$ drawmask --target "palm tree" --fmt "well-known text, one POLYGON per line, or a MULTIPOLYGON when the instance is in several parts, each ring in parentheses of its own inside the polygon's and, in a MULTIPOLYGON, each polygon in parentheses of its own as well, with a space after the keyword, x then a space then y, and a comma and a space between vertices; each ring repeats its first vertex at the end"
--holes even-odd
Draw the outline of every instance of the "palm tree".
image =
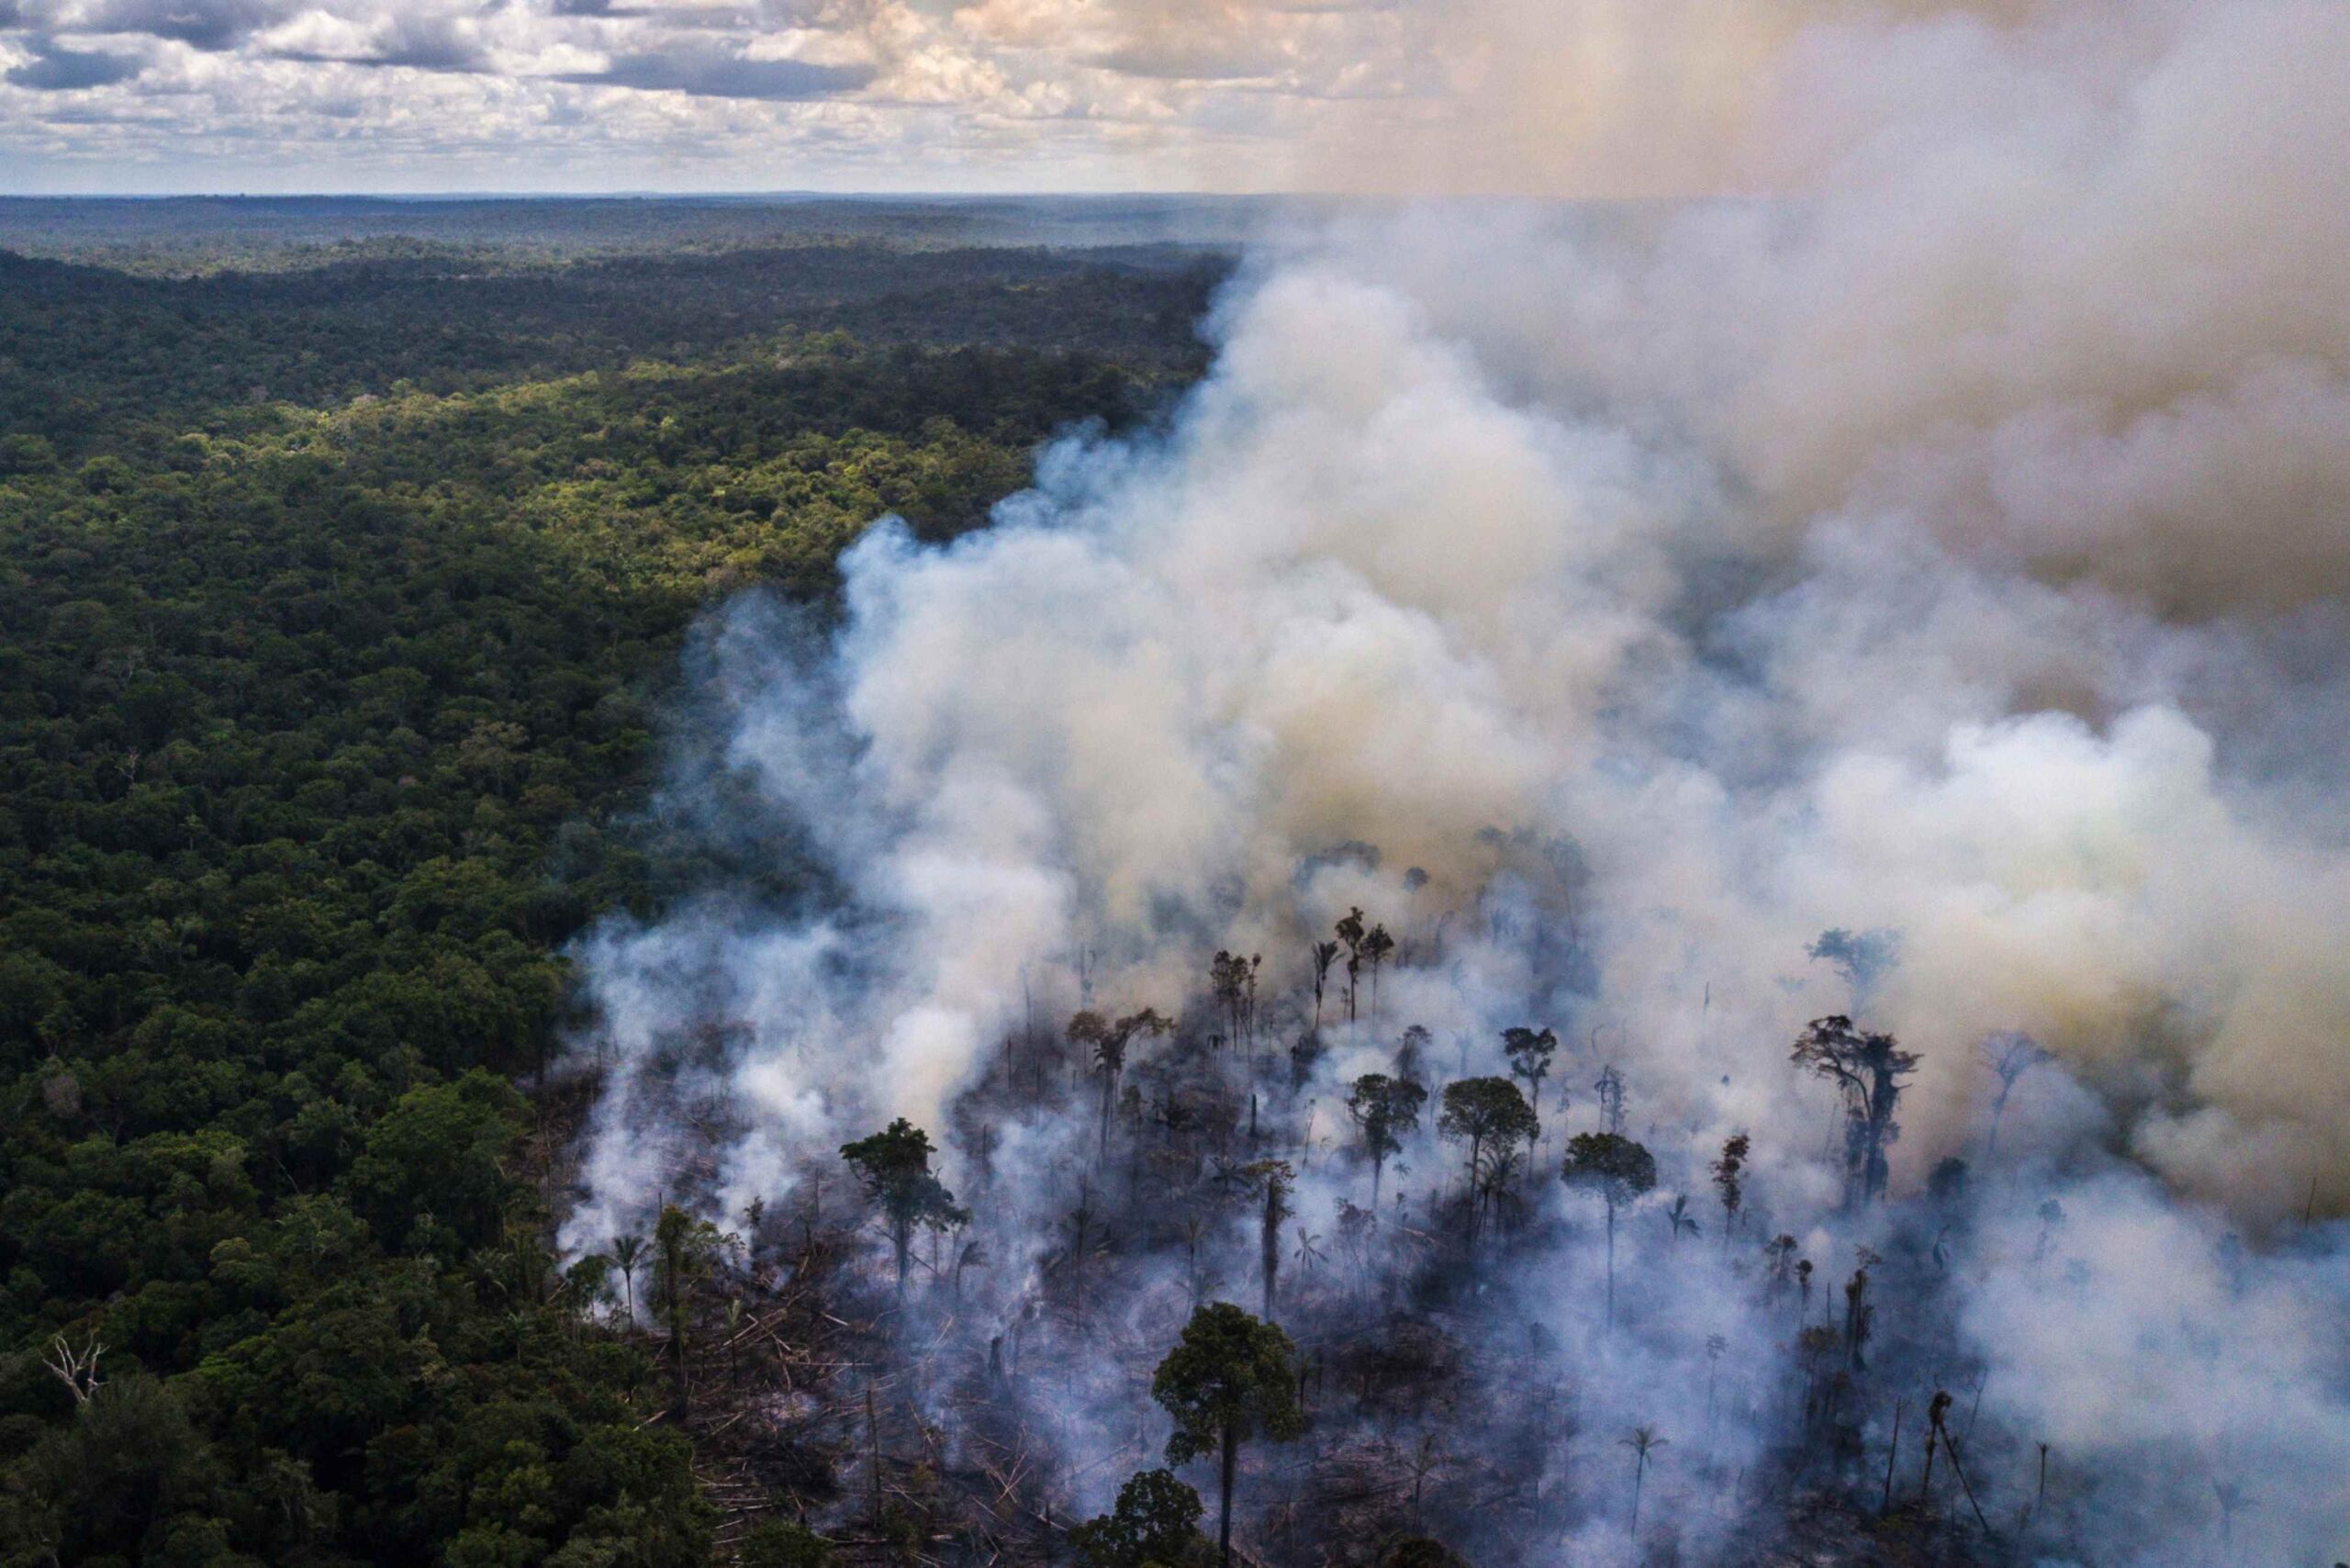
POLYGON ((1378 982, 1381 967, 1394 953, 1396 944, 1382 924, 1374 926, 1362 939, 1361 957, 1370 964, 1371 974, 1371 1013, 1374 1022, 1378 1015, 1378 982))
POLYGON ((1636 1455, 1636 1473, 1630 1521, 1630 1533, 1636 1540, 1645 1470, 1653 1450, 1669 1444, 1669 1440, 1658 1435, 1653 1428, 1644 1425, 1636 1427, 1628 1436, 1619 1440, 1621 1445, 1632 1449, 1636 1455))
POLYGON ((1312 949, 1314 970, 1315 1019, 1314 1029, 1318 1036, 1328 974, 1338 954, 1338 945, 1332 940, 1314 943, 1312 949))
POLYGON ((1699 1224, 1688 1211, 1688 1200, 1685 1194, 1677 1194, 1665 1215, 1672 1238, 1677 1241, 1681 1237, 1699 1235, 1701 1228, 1699 1224))
POLYGON ((610 1248, 611 1257, 623 1274, 629 1324, 634 1324, 632 1280, 634 1270, 644 1259, 644 1244, 643 1238, 633 1236, 623 1235, 613 1238, 610 1248))
POLYGON ((2221 1540, 2223 1548, 2232 1544, 2233 1525, 2236 1516, 2250 1506, 2247 1493, 2241 1484, 2232 1480, 2215 1480, 2212 1484, 2216 1501, 2220 1510, 2221 1540))
POLYGON ((1172 1031, 1173 1022, 1147 1008, 1114 1021, 1091 1010, 1081 1011, 1072 1017, 1066 1032, 1072 1044, 1091 1047, 1095 1069, 1102 1078, 1099 1162, 1106 1162, 1108 1129, 1130 1043, 1137 1035, 1162 1036, 1172 1031))
POLYGON ((1987 1036, 1978 1046, 1978 1052, 1998 1081, 1985 1154, 1987 1160, 1996 1151, 1998 1136, 2008 1101, 2019 1080, 2031 1069, 2053 1059, 2053 1056, 2026 1033, 2009 1031, 1987 1036))
POLYGON ((1328 1254, 1321 1244, 1323 1238, 1312 1234, 1302 1225, 1296 1227, 1298 1246, 1295 1257, 1301 1273, 1310 1278, 1318 1266, 1327 1261, 1328 1254))
POLYGON ((1357 984, 1360 969, 1365 932, 1361 909, 1351 906, 1348 913, 1335 924, 1335 932, 1347 952, 1346 972, 1348 982, 1348 1019, 1350 1024, 1356 1020, 1357 984))

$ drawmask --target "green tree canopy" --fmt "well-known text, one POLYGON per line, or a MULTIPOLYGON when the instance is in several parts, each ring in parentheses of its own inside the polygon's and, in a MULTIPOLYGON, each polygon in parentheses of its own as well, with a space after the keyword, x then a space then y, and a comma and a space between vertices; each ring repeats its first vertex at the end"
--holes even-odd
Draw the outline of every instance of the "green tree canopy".
POLYGON ((1182 1463, 1213 1452, 1220 1457, 1219 1553, 1227 1567, 1230 1562, 1231 1502, 1239 1446, 1260 1435, 1273 1441, 1290 1441, 1304 1434, 1305 1424, 1295 1386, 1294 1347, 1285 1333, 1230 1303, 1215 1301, 1195 1310, 1177 1345, 1155 1370, 1152 1394, 1175 1423, 1165 1451, 1171 1463, 1182 1463))
POLYGON ((1615 1299, 1614 1280, 1614 1237, 1617 1208, 1653 1189, 1657 1182, 1654 1159, 1644 1146, 1613 1132, 1578 1134, 1572 1139, 1561 1167, 1562 1179, 1570 1188, 1590 1193, 1602 1198, 1606 1211, 1606 1314, 1612 1327, 1615 1299))
POLYGON ((969 1222, 969 1211, 957 1206, 952 1193, 930 1169, 933 1148, 926 1133, 901 1116, 882 1131, 842 1147, 841 1154, 855 1169, 869 1198, 881 1208, 895 1253, 897 1292, 902 1297, 912 1237, 918 1228, 947 1229, 969 1222))
POLYGON ((1529 1087, 1532 1103, 1539 1116, 1539 1101, 1541 1081, 1548 1074, 1558 1043, 1555 1032, 1548 1027, 1514 1026, 1503 1032, 1504 1049, 1514 1077, 1525 1080, 1529 1087))
POLYGON ((1436 1539, 1424 1535, 1406 1535, 1391 1540, 1381 1549, 1376 1568, 1469 1568, 1466 1560, 1436 1539))
POLYGON ((1365 1153, 1373 1165, 1372 1207, 1376 1212, 1382 1174, 1387 1159, 1401 1149, 1401 1138, 1417 1129, 1421 1108, 1427 1095, 1425 1088, 1410 1080, 1375 1073, 1360 1076, 1351 1084, 1346 1106, 1361 1135, 1365 1153))
POLYGON ((1197 1528, 1204 1508, 1196 1491, 1166 1469, 1150 1469, 1136 1473, 1121 1487, 1112 1512, 1072 1528, 1069 1540, 1092 1568, 1180 1568, 1200 1558, 1207 1545, 1197 1528))
POLYGON ((1644 1146, 1620 1135, 1603 1132, 1578 1134, 1571 1141, 1562 1164, 1562 1178, 1568 1185, 1593 1192, 1613 1205, 1624 1204, 1653 1189, 1656 1183, 1656 1168, 1652 1155, 1644 1146))
POLYGON ((763 1520, 745 1534, 736 1559, 739 1568, 829 1568, 833 1561, 833 1546, 827 1538, 795 1521, 771 1518, 763 1520))
POLYGON ((1472 1197, 1472 1235, 1476 1199, 1487 1159, 1505 1156, 1520 1145, 1530 1145, 1539 1133, 1539 1118, 1518 1088, 1505 1077, 1479 1077, 1449 1083, 1443 1091, 1438 1130, 1446 1137, 1469 1143, 1468 1183, 1472 1197))
POLYGON ((364 1150, 353 1163, 348 1179, 353 1207, 387 1246, 401 1249, 430 1247, 454 1256, 493 1238, 499 1226, 507 1187, 500 1163, 515 1135, 520 1099, 504 1081, 477 1069, 453 1083, 411 1089, 368 1131, 364 1150))

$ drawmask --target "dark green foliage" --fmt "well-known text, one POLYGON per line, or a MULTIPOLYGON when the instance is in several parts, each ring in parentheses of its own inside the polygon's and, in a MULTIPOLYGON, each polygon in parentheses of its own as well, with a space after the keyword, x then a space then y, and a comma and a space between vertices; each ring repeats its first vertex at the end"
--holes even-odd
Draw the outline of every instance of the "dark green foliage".
POLYGON ((1711 1165, 1711 1177, 1724 1212, 1724 1237, 1726 1249, 1744 1204, 1743 1174, 1751 1146, 1750 1135, 1738 1132, 1724 1141, 1719 1157, 1711 1165))
POLYGON ((1179 1464, 1212 1453, 1220 1458, 1220 1555, 1229 1564, 1231 1501, 1238 1448, 1259 1434, 1273 1441, 1290 1441, 1304 1434, 1306 1421, 1297 1397, 1294 1347, 1285 1333, 1230 1303, 1215 1302, 1196 1308, 1179 1342, 1155 1371, 1151 1393, 1175 1424, 1165 1450, 1170 1462, 1179 1464))
POLYGON ((1156 1369, 1151 1391, 1176 1424, 1166 1449, 1169 1461, 1178 1464, 1215 1450, 1227 1434, 1244 1442, 1260 1431, 1275 1440, 1292 1440, 1304 1429, 1293 1386, 1294 1349, 1285 1333, 1226 1302, 1204 1305, 1192 1315, 1177 1346, 1156 1369))
POLYGON ((1373 1211, 1377 1205, 1380 1178, 1386 1159, 1401 1150, 1401 1137, 1416 1130, 1427 1091, 1416 1081, 1381 1074, 1366 1074, 1353 1081, 1346 1104, 1349 1114, 1361 1133, 1365 1152, 1373 1164, 1373 1211))
POLYGON ((1181 1568, 1203 1556, 1207 1544, 1196 1529, 1204 1510, 1197 1492, 1163 1468, 1138 1472, 1121 1487, 1113 1512, 1071 1529, 1069 1539, 1091 1568, 1181 1568))
POLYGON ((179 1398, 152 1378, 134 1375, 104 1383, 72 1419, 47 1431, 11 1471, 29 1495, 0 1505, 0 1536, 14 1559, 35 1542, 47 1543, 63 1562, 111 1556, 129 1557, 207 1524, 221 1478, 218 1458, 192 1425, 179 1398))
POLYGON ((1490 1191, 1489 1161, 1505 1159, 1520 1145, 1531 1145, 1539 1134, 1539 1117, 1514 1083, 1505 1078, 1485 1077, 1461 1080, 1444 1087, 1437 1129, 1443 1137, 1470 1144, 1468 1179, 1472 1225, 1478 1212, 1477 1194, 1490 1191))
POLYGON ((1377 1560, 1377 1568, 1468 1568, 1467 1561, 1440 1541, 1427 1536, 1411 1535, 1393 1539, 1383 1546, 1377 1560))
POLYGON ((1555 1032, 1548 1027, 1514 1026, 1503 1031, 1504 1050, 1511 1067, 1512 1076, 1527 1080, 1530 1092, 1531 1103, 1538 1114, 1541 1080, 1549 1073, 1558 1043, 1555 1032))
MULTIPOLYGON (((190 422, 228 410, 263 419, 285 405, 326 406, 411 385, 440 395, 622 364, 643 355, 705 363, 745 360, 745 342, 765 335, 847 332, 874 344, 1113 352, 1125 362, 1193 369, 1201 350, 1192 330, 1225 265, 1174 251, 1097 258, 1010 249, 911 252, 869 245, 804 245, 711 254, 589 257, 564 266, 486 263, 475 253, 343 259, 318 267, 170 279, 0 253, 0 431, 36 434, 76 464, 95 442, 148 454, 168 444, 190 422)), ((39 460, 39 450, 0 448, 0 462, 39 460)))
POLYGON ((388 1249, 437 1250, 453 1259, 495 1239, 502 1225, 501 1205, 509 1194, 501 1163, 520 1114, 520 1098, 505 1081, 477 1068, 452 1085, 421 1086, 402 1096, 367 1132, 363 1151, 352 1165, 348 1184, 354 1208, 388 1249))
POLYGON ((952 1195, 929 1167, 933 1148, 925 1132, 900 1117, 883 1131, 841 1148, 842 1157, 854 1166, 868 1197, 880 1207, 894 1247, 898 1293, 903 1293, 912 1240, 916 1228, 947 1229, 968 1222, 970 1215, 955 1204, 952 1195))
POLYGON ((1859 1029, 1848 1016, 1831 1015, 1810 1022, 1793 1046, 1790 1060, 1836 1086, 1846 1108, 1846 1202, 1864 1204, 1882 1195, 1890 1172, 1886 1149, 1897 1138, 1899 1130, 1895 1115, 1903 1081, 1917 1069, 1918 1055, 1899 1048, 1894 1036, 1859 1029))
POLYGON ((1562 1177, 1568 1185, 1594 1192, 1612 1206, 1627 1203, 1654 1188, 1656 1181, 1655 1159, 1645 1147, 1620 1135, 1606 1133, 1577 1134, 1571 1141, 1562 1165, 1562 1177))
POLYGON ((646 1351, 600 1321, 625 1288, 677 1332, 712 1238, 693 1229, 649 1238, 632 1280, 606 1262, 558 1271, 537 1194, 538 1076, 562 1038, 567 939, 606 910, 647 911, 720 877, 778 897, 799 873, 788 853, 719 867, 680 833, 637 821, 657 750, 653 721, 692 618, 719 593, 755 585, 823 620, 842 545, 890 510, 927 539, 961 532, 1025 478, 1030 446, 1069 421, 1128 413, 1195 350, 1185 325, 1121 311, 1190 288, 1165 269, 1110 273, 1037 256, 877 262, 845 252, 816 257, 610 258, 578 269, 421 260, 180 282, 0 258, 0 1562, 706 1564, 712 1524, 681 1436, 652 1417, 663 1394, 646 1351), (39 1363, 56 1335, 103 1344, 95 1394, 82 1406, 39 1363), (1115 316, 1114 337, 1159 345, 1113 364, 1081 340, 1115 316), (1056 311, 1049 350, 1005 345, 1056 311), (884 347, 823 330, 855 319, 884 347))
POLYGON ((736 1561, 740 1568, 828 1568, 834 1560, 830 1540, 792 1520, 767 1519, 753 1528, 743 1540, 736 1561))
POLYGON ((1611 1327, 1614 1310, 1614 1243, 1617 1210, 1653 1189, 1657 1179, 1654 1158, 1644 1146, 1613 1132, 1577 1134, 1570 1142, 1561 1172, 1567 1186, 1600 1196, 1606 1208, 1606 1314, 1611 1327))

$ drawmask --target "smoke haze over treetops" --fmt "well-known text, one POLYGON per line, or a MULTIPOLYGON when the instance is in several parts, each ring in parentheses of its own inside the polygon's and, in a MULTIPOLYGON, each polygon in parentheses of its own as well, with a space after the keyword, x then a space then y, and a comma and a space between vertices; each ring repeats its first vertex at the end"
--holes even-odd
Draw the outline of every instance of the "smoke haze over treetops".
MULTIPOLYGON (((1113 1008, 1184 1006, 1217 948, 1263 954, 1268 989, 1310 992, 1306 946, 1360 905, 1405 943, 1372 1021, 1333 1032, 1322 1093, 1383 1064, 1404 1021, 1492 1057, 1500 1029, 1536 1019, 1599 1045, 1633 1087, 1651 1145, 1686 1162, 1744 1129, 1782 1206, 1833 1203, 1824 1098, 1785 1061, 1803 1022, 1858 1002, 1805 945, 1828 927, 1899 932, 1899 958, 1864 1009, 1923 1058, 1891 1157, 1894 1193, 1915 1193, 1944 1156, 1978 1157, 1993 1091, 1975 1043, 2021 1029, 2057 1057, 2007 1114, 1998 1158, 2065 1202, 2078 1274, 2067 1289, 1994 1266, 1969 1286, 1966 1330, 1995 1361, 1990 1404, 2149 1479, 2116 1493, 2115 1561, 2208 1562, 2163 1543, 2162 1468, 2189 1452, 2272 1478, 2262 1508, 2234 1525, 2280 1562, 2341 1551, 2347 1454, 2341 1251, 2280 1235, 2350 1205, 2350 6, 2313 3, 1487 7, 1492 109, 1433 152, 1462 190, 1522 149, 1536 185, 1566 189, 1607 158, 1621 186, 1679 199, 1600 208, 1457 197, 1299 230, 1260 249, 1214 316, 1214 370, 1149 436, 1063 441, 988 532, 934 549, 883 523, 845 559, 846 618, 824 642, 757 599, 713 622, 698 666, 724 746, 680 773, 672 806, 707 812, 712 773, 730 773, 838 879, 838 902, 787 918, 713 892, 652 926, 608 925, 578 955, 611 1073, 588 1149, 582 1246, 658 1188, 688 1136, 655 1114, 677 1030, 722 1020, 729 1043, 696 1066, 749 1108, 720 1170, 728 1203, 788 1188, 795 1161, 902 1114, 939 1131, 1011 1029, 1067 1016, 1084 980, 1113 1008), (2228 1319, 2259 1322, 2257 1347, 2202 1334, 2228 1319)), ((1043 1165, 1061 1129, 1003 1127, 1043 1165)))

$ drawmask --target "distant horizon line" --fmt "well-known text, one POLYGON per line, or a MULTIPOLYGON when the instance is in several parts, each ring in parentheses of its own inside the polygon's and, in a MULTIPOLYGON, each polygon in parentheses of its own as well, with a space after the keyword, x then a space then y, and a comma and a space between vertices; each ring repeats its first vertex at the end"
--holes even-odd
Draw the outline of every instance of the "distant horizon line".
POLYGON ((314 191, 256 192, 247 191, 0 191, 0 201, 254 201, 334 200, 406 203, 479 200, 548 201, 878 201, 1166 200, 1241 202, 1292 200, 1386 200, 1401 198, 1322 191, 1058 190, 1046 189, 990 192, 796 189, 683 191, 635 190, 584 192, 484 189, 419 192, 314 191))

